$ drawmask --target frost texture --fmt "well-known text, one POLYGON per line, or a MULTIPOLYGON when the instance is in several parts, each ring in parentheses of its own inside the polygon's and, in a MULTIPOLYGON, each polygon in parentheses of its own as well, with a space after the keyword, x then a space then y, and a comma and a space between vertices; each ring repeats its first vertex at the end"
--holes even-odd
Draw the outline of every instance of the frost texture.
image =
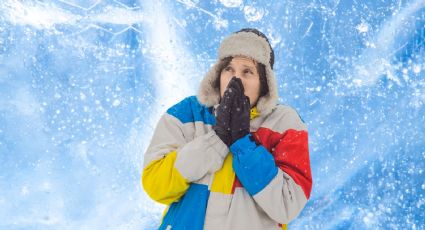
POLYGON ((226 7, 238 7, 242 5, 243 3, 243 1, 241 0, 220 0, 221 3, 226 7))
POLYGON ((199 83, 216 58, 217 47, 223 37, 243 27, 257 27, 269 37, 276 54, 275 71, 282 103, 292 105, 308 125, 314 185, 311 198, 303 212, 290 225, 290 229, 424 229, 425 209, 425 70, 425 2, 421 0, 399 1, 244 1, 240 0, 224 1, 177 0, 173 1, 92 1, 72 0, 50 1, 22 1, 4 0, 0 5, 0 229, 79 229, 83 226, 88 229, 156 229, 164 207, 152 201, 141 188, 140 179, 143 155, 159 117, 169 106, 190 95, 196 94, 199 83))

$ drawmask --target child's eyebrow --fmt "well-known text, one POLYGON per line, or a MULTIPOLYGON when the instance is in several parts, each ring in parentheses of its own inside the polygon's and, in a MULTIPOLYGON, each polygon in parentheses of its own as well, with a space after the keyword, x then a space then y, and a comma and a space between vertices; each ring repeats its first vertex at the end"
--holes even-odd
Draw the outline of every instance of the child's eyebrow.
POLYGON ((248 68, 252 70, 254 69, 254 67, 245 65, 242 65, 246 68, 248 68))
MULTIPOLYGON (((251 69, 249 70, 253 71, 257 68, 254 66, 250 66, 243 64, 241 65, 245 68, 251 69)), ((230 67, 234 68, 233 65, 233 63, 229 63, 225 68, 230 67)))

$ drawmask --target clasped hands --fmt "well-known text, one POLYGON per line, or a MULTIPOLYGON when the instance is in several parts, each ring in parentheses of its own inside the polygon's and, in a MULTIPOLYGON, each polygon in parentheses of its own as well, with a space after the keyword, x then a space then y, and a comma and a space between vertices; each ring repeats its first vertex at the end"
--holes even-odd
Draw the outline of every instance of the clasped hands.
POLYGON ((218 106, 215 112, 216 116, 216 123, 213 127, 216 133, 223 142, 228 146, 232 145, 234 142, 248 134, 250 130, 250 102, 249 97, 245 96, 244 92, 244 88, 241 79, 233 77, 230 81, 218 106))

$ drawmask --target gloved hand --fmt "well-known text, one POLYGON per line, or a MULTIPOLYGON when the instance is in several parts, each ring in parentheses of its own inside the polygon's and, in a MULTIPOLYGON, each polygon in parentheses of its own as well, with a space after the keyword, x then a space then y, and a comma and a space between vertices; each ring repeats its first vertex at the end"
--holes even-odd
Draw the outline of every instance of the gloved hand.
POLYGON ((225 92, 222 98, 221 97, 220 103, 215 112, 216 119, 216 123, 213 127, 216 133, 223 142, 229 147, 231 143, 231 135, 230 131, 231 129, 230 124, 231 116, 231 112, 234 101, 237 86, 235 80, 234 82, 235 76, 229 83, 225 92))
POLYGON ((249 97, 244 95, 244 90, 242 82, 239 78, 234 78, 230 81, 234 81, 235 87, 234 86, 235 95, 231 112, 230 126, 231 132, 231 138, 230 145, 234 143, 234 142, 248 134, 249 134, 250 130, 250 102, 249 97))

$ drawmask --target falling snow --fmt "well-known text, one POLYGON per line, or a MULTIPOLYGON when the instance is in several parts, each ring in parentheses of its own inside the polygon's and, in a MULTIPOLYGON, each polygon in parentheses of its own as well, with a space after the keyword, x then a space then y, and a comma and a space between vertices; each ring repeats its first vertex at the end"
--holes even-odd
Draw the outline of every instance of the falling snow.
POLYGON ((259 8, 257 8, 250 6, 246 6, 245 5, 244 10, 245 17, 248 22, 252 22, 261 20, 263 18, 264 14, 264 13, 263 9, 259 8))
POLYGON ((362 23, 356 26, 356 30, 357 29, 359 33, 364 33, 368 32, 369 28, 369 25, 366 23, 362 22, 362 23))
POLYGON ((221 3, 226 7, 238 7, 242 5, 243 3, 243 1, 241 0, 220 0, 221 3))

